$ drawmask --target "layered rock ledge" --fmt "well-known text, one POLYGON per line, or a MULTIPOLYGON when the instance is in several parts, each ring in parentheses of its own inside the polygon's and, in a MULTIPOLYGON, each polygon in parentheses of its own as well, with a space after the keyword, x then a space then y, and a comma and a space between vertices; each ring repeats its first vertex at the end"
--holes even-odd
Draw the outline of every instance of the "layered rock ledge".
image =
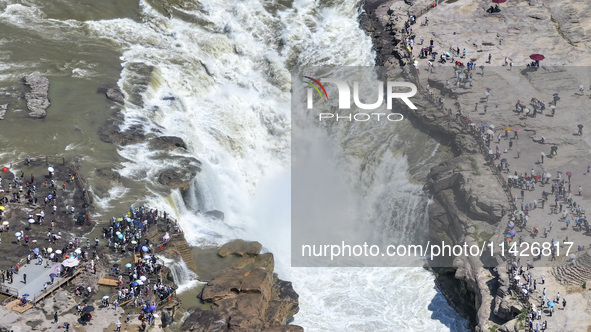
POLYGON ((298 305, 298 295, 293 289, 291 282, 280 280, 274 272, 274 259, 271 253, 259 253, 262 247, 260 243, 236 240, 221 247, 218 252, 219 257, 235 256, 240 258, 234 261, 231 267, 218 272, 213 277, 202 290, 199 299, 203 306, 195 310, 183 324, 182 329, 190 331, 253 331, 276 332, 301 332, 304 328, 294 325, 286 325, 299 310, 298 305))

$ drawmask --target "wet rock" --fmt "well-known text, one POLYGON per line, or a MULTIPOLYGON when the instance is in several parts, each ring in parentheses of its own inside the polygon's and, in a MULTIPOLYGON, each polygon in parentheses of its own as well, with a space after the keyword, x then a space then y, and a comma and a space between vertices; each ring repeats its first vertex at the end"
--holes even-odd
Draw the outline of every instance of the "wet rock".
POLYGON ((9 104, 2 104, 4 105, 0 105, 0 120, 3 120, 5 115, 7 111, 7 108, 9 104))
POLYGON ((35 118, 41 118, 46 116, 46 111, 50 104, 48 99, 49 79, 43 76, 32 74, 24 77, 24 83, 30 88, 29 92, 25 93, 25 99, 27 103, 27 107, 29 111, 29 116, 35 118))
POLYGON ((104 124, 99 130, 99 137, 102 141, 115 144, 122 145, 126 145, 140 143, 146 141, 146 136, 141 126, 139 125, 133 125, 124 131, 120 131, 120 126, 123 122, 113 119, 107 119, 104 124))
POLYGON ((123 93, 118 89, 110 88, 108 88, 105 93, 107 98, 113 101, 120 103, 124 103, 125 97, 123 93))
POLYGON ((172 136, 161 136, 150 140, 150 145, 152 149, 163 150, 172 150, 178 148, 188 149, 185 143, 180 137, 172 136))
POLYGON ((304 331, 303 327, 295 325, 286 325, 282 326, 276 326, 265 329, 263 332, 302 332, 304 331))
POLYGON ((162 328, 164 328, 172 324, 173 322, 173 317, 167 312, 169 311, 162 311, 161 321, 162 323, 162 328))
POLYGON ((100 168, 95 170, 96 175, 102 178, 103 178, 118 182, 120 181, 120 174, 116 171, 109 167, 104 167, 106 168, 100 168))
POLYGON ((229 255, 242 256, 250 255, 251 256, 258 255, 263 246, 259 242, 253 241, 246 241, 238 239, 240 240, 235 240, 225 244, 218 250, 218 256, 225 257, 229 255))
POLYGON ((181 157, 176 159, 180 163, 180 167, 168 167, 161 171, 158 177, 158 182, 163 185, 173 188, 180 188, 185 190, 189 187, 190 183, 200 170, 201 163, 197 159, 190 157, 181 157))
POLYGON ((221 211, 215 210, 211 210, 213 211, 209 211, 205 212, 205 215, 208 216, 212 217, 219 220, 223 221, 225 217, 224 213, 221 211))

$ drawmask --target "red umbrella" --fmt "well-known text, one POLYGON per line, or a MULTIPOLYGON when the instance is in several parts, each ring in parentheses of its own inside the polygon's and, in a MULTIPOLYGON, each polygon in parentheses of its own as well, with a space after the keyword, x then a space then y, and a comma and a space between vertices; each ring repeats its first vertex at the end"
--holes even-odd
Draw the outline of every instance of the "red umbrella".
POLYGON ((530 59, 537 61, 543 60, 546 58, 543 55, 539 54, 531 54, 530 57, 530 59))
POLYGON ((497 3, 498 4, 499 3, 503 3, 507 1, 505 0, 492 0, 493 3, 497 3))

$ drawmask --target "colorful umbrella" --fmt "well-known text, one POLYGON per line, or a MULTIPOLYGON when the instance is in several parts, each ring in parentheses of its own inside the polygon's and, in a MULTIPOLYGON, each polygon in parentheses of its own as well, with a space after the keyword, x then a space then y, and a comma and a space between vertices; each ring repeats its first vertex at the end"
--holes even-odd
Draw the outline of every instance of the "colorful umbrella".
POLYGON ((513 229, 508 233, 511 234, 513 236, 515 236, 517 232, 515 229, 513 229))
MULTIPOLYGON (((530 57, 530 59, 537 61, 543 60, 546 58, 541 54, 531 54, 530 57)), ((493 1, 494 3, 494 0, 493 1)))
POLYGON ((133 265, 131 263, 127 263, 125 266, 125 267, 129 268, 133 265))
POLYGON ((515 128, 514 131, 516 131, 516 132, 520 131, 520 128, 515 128))

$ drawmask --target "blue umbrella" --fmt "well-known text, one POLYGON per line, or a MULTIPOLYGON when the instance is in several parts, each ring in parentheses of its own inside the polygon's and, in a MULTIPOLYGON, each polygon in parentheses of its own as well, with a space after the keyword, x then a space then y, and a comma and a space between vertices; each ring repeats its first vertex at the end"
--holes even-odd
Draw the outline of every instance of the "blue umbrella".
POLYGON ((516 234, 517 233, 515 229, 512 229, 509 233, 510 235, 515 236, 516 234))
POLYGON ((489 126, 485 123, 484 123, 480 126, 484 127, 489 126))
POLYGON ((141 251, 148 252, 149 251, 148 247, 144 246, 143 245, 141 249, 143 250, 141 251))
POLYGON ((48 276, 55 278, 56 276, 56 274, 54 273, 52 273, 48 276))
POLYGON ((39 252, 39 248, 36 248, 32 251, 36 254, 40 253, 39 252))
POLYGON ((23 294, 23 297, 26 297, 31 296, 27 293, 23 294))
POLYGON ((507 162, 507 159, 506 158, 502 158, 501 161, 502 162, 507 162))
POLYGON ((53 196, 50 194, 48 196, 49 201, 50 200, 51 200, 53 196))
POLYGON ((124 235, 123 237, 123 234, 119 233, 121 234, 118 234, 118 238, 121 239, 123 239, 124 235))
POLYGON ((125 266, 125 267, 129 268, 133 265, 131 263, 127 263, 125 266))
POLYGON ((138 285, 138 283, 134 281, 134 282, 131 283, 131 286, 135 286, 134 287, 138 285))
POLYGON ((506 238, 511 238, 511 235, 510 234, 506 234, 505 237, 506 238))
POLYGON ((556 304, 552 301, 550 301, 546 304, 550 307, 552 307, 556 304))

